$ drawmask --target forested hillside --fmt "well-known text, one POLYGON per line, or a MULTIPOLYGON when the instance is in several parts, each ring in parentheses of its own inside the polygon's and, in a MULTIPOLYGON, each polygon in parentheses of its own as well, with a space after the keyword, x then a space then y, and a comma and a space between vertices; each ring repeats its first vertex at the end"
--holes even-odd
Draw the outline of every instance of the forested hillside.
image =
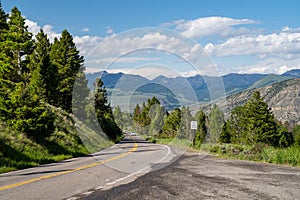
POLYGON ((0 4, 0 130, 0 167, 4 171, 36 165, 47 162, 55 161, 69 157, 86 154, 90 151, 105 147, 111 144, 109 140, 102 139, 102 143, 98 145, 88 140, 85 134, 95 134, 91 137, 106 137, 112 141, 116 140, 120 136, 121 131, 114 122, 111 109, 107 101, 106 92, 100 79, 95 85, 95 91, 90 93, 84 71, 84 59, 77 49, 72 36, 67 30, 63 30, 60 37, 51 42, 42 30, 35 36, 28 31, 24 18, 18 8, 14 7, 9 15, 5 13, 0 4), (91 112, 86 112, 87 108, 92 109, 95 101, 96 121, 91 121, 91 112), (80 120, 89 125, 85 129, 81 127, 81 135, 77 134, 78 124, 84 124, 80 120), (109 124, 102 128, 108 135, 99 132, 96 126, 98 122, 102 125, 109 124), (73 88, 80 88, 80 90, 73 93, 73 88), (82 138, 88 143, 87 147, 82 142, 82 138))

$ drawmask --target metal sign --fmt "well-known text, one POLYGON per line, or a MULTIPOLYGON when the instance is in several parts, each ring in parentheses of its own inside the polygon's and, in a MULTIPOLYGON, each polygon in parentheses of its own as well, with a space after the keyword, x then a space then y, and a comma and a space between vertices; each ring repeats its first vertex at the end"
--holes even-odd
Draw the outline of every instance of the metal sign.
POLYGON ((191 129, 193 130, 197 130, 197 121, 191 121, 191 129))

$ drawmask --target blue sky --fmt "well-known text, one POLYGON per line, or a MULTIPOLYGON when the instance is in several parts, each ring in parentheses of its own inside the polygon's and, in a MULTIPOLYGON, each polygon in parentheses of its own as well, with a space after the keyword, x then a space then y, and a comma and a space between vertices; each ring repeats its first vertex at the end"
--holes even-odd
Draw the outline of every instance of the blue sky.
MULTIPOLYGON (((49 1, 33 0, 29 1, 19 0, 2 0, 3 9, 8 13, 13 6, 17 6, 28 20, 29 30, 35 33, 42 27, 48 34, 50 39, 54 37, 59 37, 59 33, 64 29, 68 29, 74 36, 74 40, 82 54, 87 58, 87 69, 91 71, 96 70, 96 66, 88 63, 95 62, 88 58, 89 51, 102 42, 116 35, 135 28, 152 27, 167 28, 195 41, 201 45, 208 54, 220 74, 235 73, 275 73, 279 74, 292 68, 300 68, 300 14, 299 10, 300 4, 296 1, 287 1, 227 0, 189 0, 185 1, 173 0, 92 0, 86 1, 72 0, 55 0, 49 1)), ((159 75, 157 71, 151 75, 149 71, 136 66, 141 66, 153 63, 157 65, 164 65, 176 72, 188 75, 193 74, 193 70, 184 61, 178 62, 176 56, 163 53, 148 54, 143 51, 127 54, 128 59, 118 59, 107 71, 129 71, 137 73, 149 73, 144 75, 149 77, 159 75)), ((136 46, 125 42, 127 36, 133 40, 135 36, 123 34, 116 43, 112 39, 110 49, 121 49, 121 47, 136 46)), ((159 35, 151 32, 151 38, 154 43, 158 39, 162 39, 164 32, 159 35)), ((164 47, 172 41, 170 40, 155 45, 162 46, 168 50, 169 47, 164 47)), ((184 59, 191 59, 197 55, 187 55, 184 59)), ((182 45, 171 48, 183 48, 182 45)), ((167 69, 162 74, 168 75, 167 69)), ((152 43, 148 39, 147 44, 152 43)), ((184 53, 179 50, 176 52, 184 53)))

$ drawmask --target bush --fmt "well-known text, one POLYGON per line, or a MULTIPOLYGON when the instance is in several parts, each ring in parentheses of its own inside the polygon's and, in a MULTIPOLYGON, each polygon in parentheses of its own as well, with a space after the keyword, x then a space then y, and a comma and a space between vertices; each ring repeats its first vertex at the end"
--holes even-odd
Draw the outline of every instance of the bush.
POLYGON ((217 145, 216 145, 212 146, 212 148, 210 150, 210 152, 215 153, 219 153, 220 151, 220 147, 217 145))
POLYGON ((300 125, 297 125, 294 127, 292 132, 295 144, 300 146, 300 125))

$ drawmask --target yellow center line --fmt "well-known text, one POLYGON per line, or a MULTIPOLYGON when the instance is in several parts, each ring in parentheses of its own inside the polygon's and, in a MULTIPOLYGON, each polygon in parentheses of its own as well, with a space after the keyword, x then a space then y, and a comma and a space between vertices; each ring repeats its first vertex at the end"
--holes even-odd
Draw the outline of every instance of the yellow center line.
POLYGON ((93 163, 73 169, 61 172, 59 172, 44 176, 36 178, 31 179, 24 181, 8 185, 0 187, 0 191, 5 190, 16 187, 39 181, 52 178, 58 176, 75 172, 81 170, 87 169, 93 167, 98 166, 111 161, 119 159, 126 156, 130 154, 138 149, 138 144, 136 143, 134 143, 134 147, 132 148, 127 152, 111 158, 93 163))

